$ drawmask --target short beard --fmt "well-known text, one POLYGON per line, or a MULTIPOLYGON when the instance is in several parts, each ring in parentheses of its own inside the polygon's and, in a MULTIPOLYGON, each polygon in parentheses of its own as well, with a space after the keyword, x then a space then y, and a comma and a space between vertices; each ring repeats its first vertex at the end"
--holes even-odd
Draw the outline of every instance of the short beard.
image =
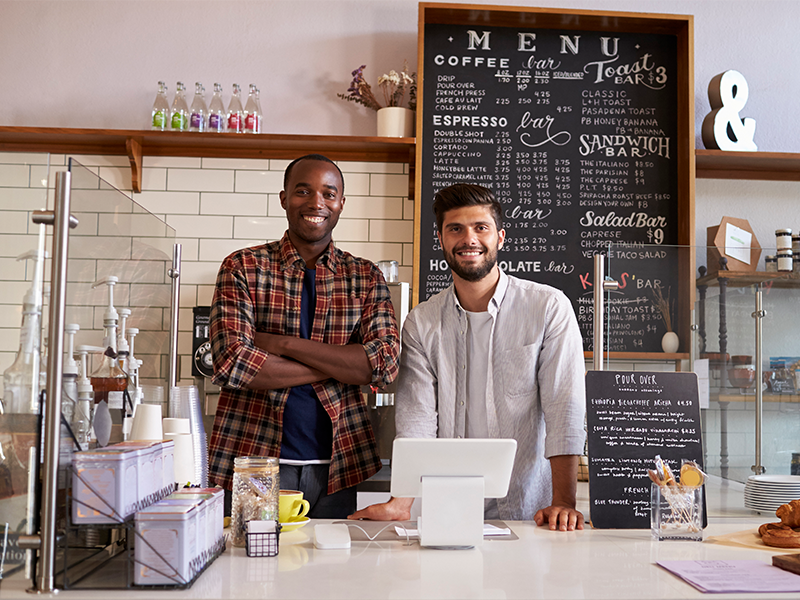
POLYGON ((497 249, 490 251, 484 245, 480 249, 485 252, 484 259, 481 263, 472 267, 464 267, 459 264, 456 259, 455 254, 443 249, 444 256, 445 260, 453 273, 457 275, 462 279, 469 282, 476 282, 481 280, 491 272, 497 263, 497 249))

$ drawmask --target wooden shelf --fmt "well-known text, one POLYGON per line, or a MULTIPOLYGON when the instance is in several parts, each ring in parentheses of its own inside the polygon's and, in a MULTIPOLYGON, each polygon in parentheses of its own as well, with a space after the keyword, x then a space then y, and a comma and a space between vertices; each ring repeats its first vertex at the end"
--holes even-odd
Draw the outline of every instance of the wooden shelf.
POLYGON ((415 165, 415 138, 404 138, 263 134, 208 133, 135 130, 118 130, 12 127, 0 127, 0 151, 17 152, 40 152, 73 154, 126 155, 131 161, 133 190, 137 192, 141 191, 141 159, 146 156, 165 156, 229 158, 294 159, 304 154, 315 153, 324 154, 333 160, 379 162, 399 162, 415 165))
POLYGON ((800 153, 744 152, 699 149, 695 151, 696 161, 695 169, 697 178, 718 179, 756 180, 791 181, 800 181, 800 153))
POLYGON ((770 287, 783 288, 792 288, 800 286, 800 274, 779 272, 739 271, 719 271, 719 272, 701 277, 696 280, 696 286, 717 286, 719 279, 726 279, 728 287, 747 287, 758 284, 769 282, 770 287))
MULTIPOLYGON (((141 159, 145 156, 175 156, 229 158, 265 158, 292 159, 307 153, 322 153, 334 160, 415 163, 415 138, 395 138, 316 135, 207 133, 136 130, 91 129, 0 126, 0 151, 17 152, 42 152, 72 154, 125 155, 131 160, 134 191, 140 191, 141 159)), ((800 153, 737 152, 696 149, 696 178, 755 180, 800 181, 800 153)))
MULTIPOLYGON (((604 360, 638 361, 672 361, 687 360, 691 357, 689 353, 640 352, 612 352, 604 354, 604 360)), ((589 351, 584 351, 584 360, 593 360, 593 353, 589 351)))
MULTIPOLYGON (((721 402, 755 402, 755 393, 749 394, 735 394, 728 393, 724 394, 719 394, 716 398, 712 395, 711 399, 721 402)), ((763 401, 773 403, 777 402, 800 403, 800 395, 794 394, 778 394, 764 393, 762 396, 763 401)))

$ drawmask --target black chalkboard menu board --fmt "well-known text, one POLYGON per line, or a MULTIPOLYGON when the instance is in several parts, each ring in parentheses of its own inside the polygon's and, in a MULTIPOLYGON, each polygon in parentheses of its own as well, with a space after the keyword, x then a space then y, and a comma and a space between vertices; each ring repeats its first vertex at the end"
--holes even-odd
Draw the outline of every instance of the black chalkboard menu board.
POLYGON ((586 376, 589 467, 590 511, 592 526, 598 528, 650 528, 650 496, 651 482, 646 470, 654 468, 655 455, 660 455, 677 476, 683 459, 694 460, 702 469, 703 459, 697 379, 695 373, 589 371, 586 376))
POLYGON ((689 291, 677 289, 684 273, 691 279, 692 269, 658 247, 691 243, 689 165, 692 123, 688 120, 686 20, 667 21, 605 12, 607 17, 531 9, 421 4, 421 81, 417 160, 417 236, 415 246, 415 299, 423 301, 450 285, 451 277, 438 243, 432 205, 434 192, 453 183, 476 183, 491 189, 502 205, 506 239, 497 261, 508 274, 558 287, 571 299, 583 334, 585 351, 592 351, 593 256, 599 251, 611 257, 607 273, 615 276, 615 254, 626 257, 627 276, 609 302, 609 352, 661 352, 661 331, 654 327, 653 284, 674 282, 672 299, 689 291))

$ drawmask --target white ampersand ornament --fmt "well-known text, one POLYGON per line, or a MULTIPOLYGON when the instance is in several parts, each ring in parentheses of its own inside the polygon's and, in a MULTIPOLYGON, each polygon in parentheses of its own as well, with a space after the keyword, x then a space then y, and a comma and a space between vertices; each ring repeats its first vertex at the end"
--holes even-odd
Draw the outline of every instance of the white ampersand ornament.
POLYGON ((744 107, 747 102, 749 94, 748 84, 742 74, 734 70, 729 70, 712 78, 708 87, 708 94, 710 103, 713 110, 704 118, 702 129, 702 138, 706 148, 730 151, 756 151, 757 147, 753 140, 755 131, 756 123, 753 118, 740 118, 739 113, 744 107))

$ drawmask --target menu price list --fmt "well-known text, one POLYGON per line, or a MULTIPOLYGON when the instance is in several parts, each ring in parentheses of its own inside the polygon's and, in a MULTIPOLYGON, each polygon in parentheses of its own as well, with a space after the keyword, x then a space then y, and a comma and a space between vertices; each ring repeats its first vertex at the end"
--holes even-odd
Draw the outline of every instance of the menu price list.
POLYGON ((587 350, 592 350, 593 257, 598 251, 608 255, 613 270, 615 254, 624 255, 630 270, 609 302, 609 351, 660 351, 660 334, 651 291, 655 283, 676 280, 678 267, 651 247, 677 242, 676 97, 676 38, 669 35, 533 30, 504 27, 478 28, 462 25, 428 24, 425 28, 422 183, 422 233, 419 287, 422 301, 450 285, 451 279, 438 244, 431 208, 435 191, 456 183, 475 183, 491 189, 501 204, 506 240, 497 260, 507 273, 558 287, 572 300, 587 350))

